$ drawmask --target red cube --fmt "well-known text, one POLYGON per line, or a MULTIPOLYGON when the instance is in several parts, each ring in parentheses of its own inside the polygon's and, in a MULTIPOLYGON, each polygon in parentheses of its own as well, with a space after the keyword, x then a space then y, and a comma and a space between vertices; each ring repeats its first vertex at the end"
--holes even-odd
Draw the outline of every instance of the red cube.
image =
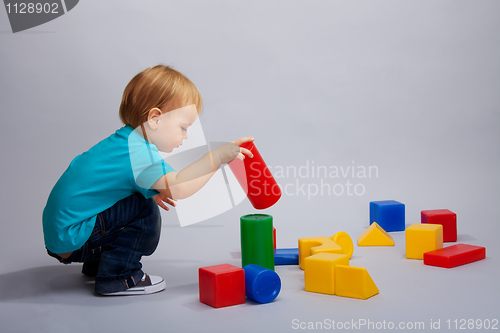
POLYGON ((437 210, 427 210, 421 211, 421 223, 438 224, 443 225, 443 242, 457 242, 457 219, 456 214, 451 211, 447 209, 439 209, 437 210))
POLYGON ((199 292, 200 302, 207 304, 215 308, 225 307, 245 303, 246 298, 245 291, 245 273, 244 269, 228 264, 221 264, 199 268, 199 292))

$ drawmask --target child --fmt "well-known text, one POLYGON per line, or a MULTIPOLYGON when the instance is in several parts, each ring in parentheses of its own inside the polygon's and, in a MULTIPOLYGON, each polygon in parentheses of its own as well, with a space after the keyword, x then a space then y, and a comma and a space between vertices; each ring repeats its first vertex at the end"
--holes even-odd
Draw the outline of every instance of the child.
POLYGON ((177 199, 187 198, 204 186, 221 165, 237 158, 253 157, 252 153, 238 145, 254 140, 249 137, 239 139, 211 151, 192 164, 177 172, 160 157, 158 151, 171 152, 188 138, 187 130, 199 115, 202 105, 201 95, 192 82, 182 74, 167 66, 157 65, 136 75, 125 88, 120 107, 120 117, 125 126, 74 159, 55 185, 50 194, 43 215, 43 227, 45 243, 48 254, 63 263, 83 262, 82 273, 95 278, 95 293, 102 295, 123 295, 146 294, 162 291, 165 287, 165 281, 160 277, 147 275, 142 270, 141 257, 151 255, 155 250, 159 241, 161 224, 159 206, 168 211, 167 204, 175 207, 177 199))

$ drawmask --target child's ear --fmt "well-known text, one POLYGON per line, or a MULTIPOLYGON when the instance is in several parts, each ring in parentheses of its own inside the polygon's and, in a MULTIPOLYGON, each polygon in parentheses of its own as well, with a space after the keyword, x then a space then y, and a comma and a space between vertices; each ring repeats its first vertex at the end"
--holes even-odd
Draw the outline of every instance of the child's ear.
POLYGON ((158 108, 153 108, 149 111, 148 116, 148 124, 151 129, 156 129, 160 120, 160 117, 162 114, 161 110, 158 108))

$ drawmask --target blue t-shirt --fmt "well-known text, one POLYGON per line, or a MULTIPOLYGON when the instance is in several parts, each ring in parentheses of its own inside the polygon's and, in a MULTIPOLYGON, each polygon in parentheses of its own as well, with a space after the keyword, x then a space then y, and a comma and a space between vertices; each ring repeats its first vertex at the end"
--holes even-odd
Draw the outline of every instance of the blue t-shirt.
POLYGON ((54 253, 67 253, 78 249, 88 240, 95 225, 96 216, 100 213, 111 207, 117 202, 139 191, 147 199, 159 193, 151 186, 166 173, 174 171, 172 167, 164 161, 153 144, 149 144, 139 133, 129 126, 124 126, 113 134, 100 142, 87 151, 74 158, 67 169, 56 183, 49 196, 42 216, 45 244, 47 249, 54 253))

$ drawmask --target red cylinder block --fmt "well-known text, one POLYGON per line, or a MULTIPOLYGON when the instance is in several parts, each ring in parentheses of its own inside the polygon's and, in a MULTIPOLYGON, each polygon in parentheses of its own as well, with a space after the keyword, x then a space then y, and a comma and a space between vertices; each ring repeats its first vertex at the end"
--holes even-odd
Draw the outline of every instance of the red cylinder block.
POLYGON ((246 156, 243 162, 236 158, 228 164, 247 196, 254 208, 259 209, 265 209, 275 204, 281 197, 281 190, 275 180, 259 152, 253 142, 246 142, 239 146, 250 150, 253 154, 253 158, 246 156))

